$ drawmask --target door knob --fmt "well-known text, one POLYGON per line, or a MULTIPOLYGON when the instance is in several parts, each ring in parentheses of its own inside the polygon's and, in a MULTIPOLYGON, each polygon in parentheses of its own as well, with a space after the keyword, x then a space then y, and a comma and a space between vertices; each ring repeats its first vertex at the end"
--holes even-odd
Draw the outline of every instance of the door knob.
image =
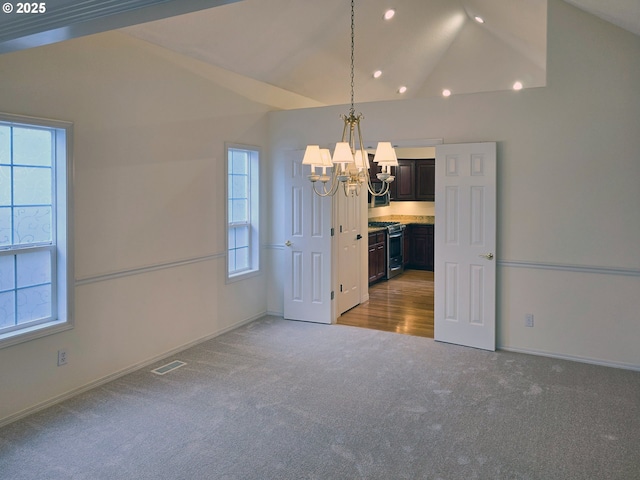
POLYGON ((480 254, 479 256, 485 258, 489 260, 492 260, 494 256, 493 253, 488 253, 484 254, 480 254))
POLYGON ((289 240, 288 239, 285 243, 285 246, 289 247, 292 246, 292 242, 289 240))
POLYGON ((361 234, 357 234, 357 235, 356 239, 358 240, 362 239, 362 235, 361 234))

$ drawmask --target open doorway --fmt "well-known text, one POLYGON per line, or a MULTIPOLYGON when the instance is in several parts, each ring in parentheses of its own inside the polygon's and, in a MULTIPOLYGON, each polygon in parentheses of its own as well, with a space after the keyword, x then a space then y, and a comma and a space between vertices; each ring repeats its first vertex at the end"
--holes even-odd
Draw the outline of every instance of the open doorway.
MULTIPOLYGON (((497 142, 476 143, 440 145, 437 149, 435 163, 435 196, 438 200, 433 220, 434 244, 434 340, 493 351, 496 344, 496 239, 497 223, 496 212, 497 142)), ((336 271, 339 282, 344 271, 341 265, 336 271)), ((396 306, 388 302, 387 307, 391 312, 396 306)), ((337 255, 332 251, 332 260, 337 263, 337 255)), ((360 252, 366 254, 369 249, 359 248, 360 252)), ((331 324, 335 322, 337 315, 333 315, 331 324)), ((366 276, 366 268, 360 271, 366 276)), ((361 303, 368 298, 361 297, 361 303)))
MULTIPOLYGON (((425 184, 425 178, 418 179, 418 171, 423 172, 422 167, 426 160, 435 158, 435 147, 431 146, 419 147, 395 147, 400 164, 396 172, 396 184, 403 192, 394 192, 388 205, 374 207, 370 204, 366 211, 368 221, 373 223, 400 222, 405 226, 403 243, 404 271, 400 274, 392 275, 388 272, 384 274, 372 274, 371 270, 376 267, 369 262, 369 291, 368 300, 337 317, 338 324, 381 330, 430 338, 434 338, 434 293, 435 289, 433 249, 433 232, 435 220, 434 163, 431 163, 431 179, 430 196, 425 194, 425 189, 421 186, 414 188, 415 184, 425 184), (411 259, 414 247, 421 259, 411 259), (430 255, 430 259, 423 258, 430 255)), ((375 228, 369 228, 369 245, 370 257, 376 247, 372 245, 375 228)), ((377 247, 389 251, 388 236, 387 245, 377 247)), ((378 238, 383 238, 385 234, 379 234, 378 238)))

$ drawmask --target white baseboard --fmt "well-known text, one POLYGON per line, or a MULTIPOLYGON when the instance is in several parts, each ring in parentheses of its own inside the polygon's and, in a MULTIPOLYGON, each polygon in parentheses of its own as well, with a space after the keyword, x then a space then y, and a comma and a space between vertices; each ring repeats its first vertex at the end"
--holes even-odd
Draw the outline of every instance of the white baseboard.
POLYGON ((540 356, 584 363, 608 367, 617 368, 636 371, 640 371, 640 365, 628 364, 629 363, 607 361, 585 357, 557 354, 550 352, 518 348, 498 346, 498 350, 540 356))
POLYGON ((11 415, 0 420, 0 428, 27 416, 47 408, 92 389, 110 382, 128 374, 157 362, 204 342, 212 339, 265 316, 268 313, 264 312, 250 318, 242 320, 217 332, 180 346, 156 356, 150 359, 140 362, 79 387, 11 415))

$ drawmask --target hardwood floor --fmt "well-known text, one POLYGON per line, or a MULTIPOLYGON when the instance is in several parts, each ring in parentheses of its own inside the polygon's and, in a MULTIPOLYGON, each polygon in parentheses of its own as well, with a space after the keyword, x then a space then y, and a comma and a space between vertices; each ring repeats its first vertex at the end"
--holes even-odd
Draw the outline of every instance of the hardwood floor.
POLYGON ((387 281, 381 281, 369 287, 369 300, 344 313, 337 320, 338 324, 374 329, 430 338, 434 337, 434 272, 418 270, 407 270, 400 275, 387 281))

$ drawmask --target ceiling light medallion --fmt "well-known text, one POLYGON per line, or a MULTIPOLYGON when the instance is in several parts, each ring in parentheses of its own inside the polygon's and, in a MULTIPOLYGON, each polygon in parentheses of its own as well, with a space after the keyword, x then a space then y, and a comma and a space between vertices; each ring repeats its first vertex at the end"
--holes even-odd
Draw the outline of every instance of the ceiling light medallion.
POLYGON ((395 152, 390 142, 379 142, 373 160, 381 166, 381 173, 376 174, 381 184, 377 189, 371 182, 369 172, 369 163, 368 152, 365 150, 360 127, 360 122, 363 117, 361 113, 355 114, 354 99, 354 0, 351 0, 351 106, 348 115, 341 115, 344 124, 341 142, 337 142, 332 157, 328 149, 323 149, 318 145, 307 145, 302 164, 311 166, 311 173, 308 177, 312 183, 314 192, 322 197, 334 195, 342 184, 345 195, 359 195, 363 184, 373 196, 387 195, 389 189, 389 184, 395 179, 391 174, 391 166, 398 166, 398 161, 395 152), (322 185, 322 191, 317 190, 318 180, 322 185), (333 168, 332 175, 327 174, 327 168, 333 168), (316 168, 321 168, 321 174, 316 173, 316 168))

